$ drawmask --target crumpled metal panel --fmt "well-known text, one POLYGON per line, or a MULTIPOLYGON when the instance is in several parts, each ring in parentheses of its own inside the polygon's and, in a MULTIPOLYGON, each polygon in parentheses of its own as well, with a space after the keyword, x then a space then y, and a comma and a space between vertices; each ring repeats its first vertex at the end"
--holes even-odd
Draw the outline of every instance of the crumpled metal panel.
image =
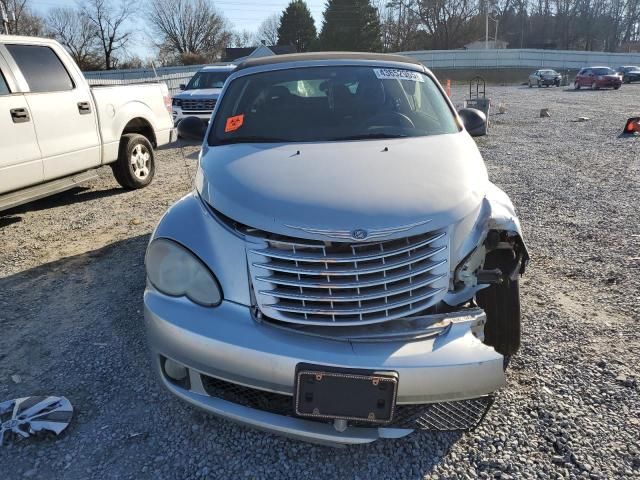
POLYGON ((5 434, 9 432, 17 436, 27 438, 40 432, 49 431, 58 435, 67 428, 73 415, 73 408, 70 402, 66 397, 46 396, 32 396, 7 401, 0 403, 0 446, 4 441, 5 434))

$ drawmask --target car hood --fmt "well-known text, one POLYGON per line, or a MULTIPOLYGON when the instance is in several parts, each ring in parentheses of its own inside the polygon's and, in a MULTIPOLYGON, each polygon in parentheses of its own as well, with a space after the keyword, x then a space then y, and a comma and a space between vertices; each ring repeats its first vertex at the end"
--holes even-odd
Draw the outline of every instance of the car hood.
POLYGON ((196 89, 186 90, 182 91, 174 96, 174 98, 183 99, 195 99, 193 100, 202 99, 216 99, 220 94, 222 90, 221 88, 212 88, 208 89, 196 89))
POLYGON ((391 238, 449 226, 470 214, 482 201, 488 184, 487 171, 473 139, 465 132, 454 134, 386 140, 287 144, 244 144, 204 147, 196 180, 196 187, 204 201, 224 215, 240 223, 266 231, 303 238, 336 237, 335 232, 349 233, 356 229, 371 231, 413 226, 385 236, 391 238))

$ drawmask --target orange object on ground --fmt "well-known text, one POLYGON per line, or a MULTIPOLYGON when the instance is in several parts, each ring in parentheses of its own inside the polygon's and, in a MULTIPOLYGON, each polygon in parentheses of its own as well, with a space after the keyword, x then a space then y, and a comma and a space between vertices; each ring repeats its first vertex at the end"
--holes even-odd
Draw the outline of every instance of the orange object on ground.
POLYGON ((640 133, 640 117, 632 117, 627 120, 625 127, 624 133, 631 134, 636 133, 640 133))
POLYGON ((244 114, 234 116, 230 117, 227 118, 225 128, 225 133, 231 132, 236 130, 240 128, 243 124, 244 120, 244 114))

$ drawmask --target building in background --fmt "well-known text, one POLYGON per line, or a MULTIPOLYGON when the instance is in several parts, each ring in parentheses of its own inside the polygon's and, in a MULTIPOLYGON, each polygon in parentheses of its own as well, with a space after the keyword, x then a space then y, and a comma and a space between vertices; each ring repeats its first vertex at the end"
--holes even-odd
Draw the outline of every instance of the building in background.
POLYGON ((240 48, 226 48, 223 62, 231 62, 238 63, 249 58, 256 58, 277 55, 296 53, 296 48, 292 45, 282 45, 272 46, 260 45, 256 47, 240 48))

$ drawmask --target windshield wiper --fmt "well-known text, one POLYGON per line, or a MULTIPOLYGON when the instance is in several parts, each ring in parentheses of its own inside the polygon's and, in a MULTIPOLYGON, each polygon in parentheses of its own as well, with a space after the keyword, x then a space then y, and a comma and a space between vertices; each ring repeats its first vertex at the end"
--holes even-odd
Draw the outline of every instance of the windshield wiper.
POLYGON ((376 139, 406 138, 409 135, 401 134, 375 133, 367 133, 365 134, 353 135, 349 136, 339 137, 334 137, 327 140, 332 141, 344 141, 353 140, 376 139))

